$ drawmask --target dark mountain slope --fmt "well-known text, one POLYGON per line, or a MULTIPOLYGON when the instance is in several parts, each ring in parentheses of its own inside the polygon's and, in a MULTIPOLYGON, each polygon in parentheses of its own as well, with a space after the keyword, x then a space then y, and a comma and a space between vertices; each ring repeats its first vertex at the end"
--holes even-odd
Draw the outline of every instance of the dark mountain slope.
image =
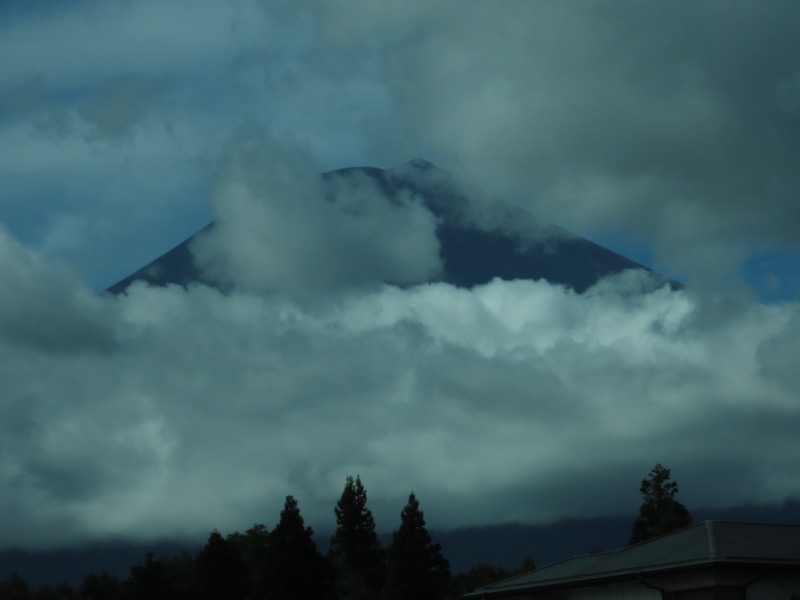
MULTIPOLYGON (((396 199, 403 193, 417 194, 440 220, 437 229, 444 272, 440 280, 463 288, 486 283, 497 277, 505 280, 522 279, 544 279, 552 283, 566 285, 581 293, 606 275, 626 270, 645 267, 605 248, 553 226, 542 231, 542 241, 526 244, 509 224, 530 218, 522 210, 507 207, 502 221, 507 226, 490 228, 478 224, 469 214, 467 198, 456 187, 445 173, 424 160, 417 159, 394 169, 386 170, 370 167, 347 168, 322 174, 323 181, 328 182, 340 177, 365 176, 373 180, 390 199, 396 199)), ((190 247, 199 232, 107 290, 114 294, 122 293, 134 280, 142 280, 160 286, 172 283, 186 285, 192 282, 208 282, 194 263, 190 247)), ((213 222, 200 231, 214 227, 213 222)))

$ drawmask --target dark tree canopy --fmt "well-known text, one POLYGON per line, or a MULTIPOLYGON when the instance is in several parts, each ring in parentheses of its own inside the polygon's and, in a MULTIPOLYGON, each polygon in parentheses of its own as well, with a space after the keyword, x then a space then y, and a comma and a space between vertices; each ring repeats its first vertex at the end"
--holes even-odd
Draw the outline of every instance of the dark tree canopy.
POLYGON ((375 531, 375 523, 371 512, 367 507, 367 493, 359 477, 348 476, 341 496, 334 509, 337 524, 337 528, 331 539, 329 554, 337 570, 337 589, 340 597, 355 598, 375 598, 383 587, 385 576, 385 567, 382 550, 375 531))
POLYGON ((629 545, 641 542, 682 528, 691 525, 692 521, 690 514, 684 505, 674 498, 678 493, 678 484, 670 479, 672 474, 669 469, 658 463, 651 471, 647 479, 642 480, 640 491, 643 496, 643 502, 640 508, 639 516, 633 526, 629 545))
POLYGON ((168 580, 163 560, 155 558, 151 552, 147 552, 144 564, 132 566, 130 569, 131 576, 130 581, 134 597, 145 597, 157 600, 167 597, 168 580))
POLYGON ((12 600, 24 600, 31 597, 31 591, 28 585, 16 572, 12 572, 5 581, 0 582, 0 598, 12 600))
POLYGON ((122 591, 123 583, 116 577, 106 571, 102 571, 99 573, 89 573, 84 576, 78 590, 78 597, 94 600, 115 600, 123 596, 122 591))
POLYGON ((393 540, 388 555, 388 573, 383 595, 386 600, 435 600, 442 597, 451 576, 448 562, 443 556, 440 545, 433 542, 425 524, 424 516, 413 491, 401 513, 401 523, 399 528, 393 535, 393 540))
POLYGON ((459 599, 465 594, 478 588, 486 586, 506 578, 530 572, 537 568, 532 558, 526 556, 515 569, 509 570, 500 566, 484 563, 477 564, 467 570, 453 576, 450 583, 448 598, 459 599))
POLYGON ((202 551, 197 555, 197 571, 202 591, 202 597, 211 600, 235 600, 241 598, 245 598, 249 590, 248 574, 244 563, 235 545, 222 537, 219 532, 215 530, 210 535, 207 543, 202 551))
POLYGON ((272 600, 317 600, 331 597, 330 589, 332 577, 328 563, 318 551, 314 542, 312 528, 305 526, 296 500, 291 496, 287 496, 279 521, 270 534, 266 559, 265 585, 272 600))
POLYGON ((250 595, 255 598, 263 598, 266 594, 266 585, 265 574, 267 569, 268 551, 270 540, 270 531, 262 524, 255 524, 244 533, 235 532, 228 535, 226 541, 234 548, 241 559, 247 573, 250 586, 250 595))

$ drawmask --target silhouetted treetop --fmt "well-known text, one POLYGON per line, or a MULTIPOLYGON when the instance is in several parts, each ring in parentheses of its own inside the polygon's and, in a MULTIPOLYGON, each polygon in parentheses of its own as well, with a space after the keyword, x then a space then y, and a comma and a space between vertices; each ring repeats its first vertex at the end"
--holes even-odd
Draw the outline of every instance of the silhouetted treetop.
POLYGON ((393 535, 393 539, 388 556, 388 574, 382 597, 388 600, 435 600, 442 597, 451 576, 448 562, 443 556, 440 545, 434 543, 425 525, 424 515, 413 491, 409 497, 407 505, 402 509, 400 527, 393 535))
POLYGON ((674 497, 678 494, 678 484, 670 479, 671 475, 670 470, 659 463, 649 472, 649 477, 643 480, 640 488, 643 498, 638 517, 633 526, 629 545, 637 543, 686 527, 693 522, 687 508, 674 497))
POLYGON ((293 496, 287 496, 279 521, 270 534, 266 558, 265 587, 271 600, 317 600, 331 597, 332 573, 328 563, 318 551, 313 539, 313 529, 305 526, 297 502, 293 496))
POLYGON ((337 589, 340 596, 351 598, 373 598, 381 591, 385 578, 385 567, 382 550, 375 531, 375 523, 371 512, 367 507, 367 493, 359 477, 348 476, 341 496, 334 509, 337 524, 337 528, 331 539, 329 554, 337 570, 337 589))

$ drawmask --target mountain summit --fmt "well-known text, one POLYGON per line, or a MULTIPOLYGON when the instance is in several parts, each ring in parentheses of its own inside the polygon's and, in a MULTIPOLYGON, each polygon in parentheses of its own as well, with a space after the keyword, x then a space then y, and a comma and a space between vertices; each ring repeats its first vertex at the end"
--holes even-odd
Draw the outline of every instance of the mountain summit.
MULTIPOLYGON (((399 202, 410 193, 419 199, 437 218, 436 235, 438 239, 443 270, 435 280, 466 288, 486 283, 495 278, 507 280, 522 279, 536 280, 542 279, 583 292, 605 276, 629 269, 647 269, 644 266, 592 242, 555 226, 540 227, 534 224, 529 214, 519 208, 508 205, 490 211, 471 201, 446 172, 424 159, 416 158, 395 168, 353 167, 322 173, 323 189, 332 188, 338 178, 365 177, 372 181, 390 202, 399 202)), ((172 284, 187 285, 194 282, 214 284, 204 273, 195 260, 191 248, 198 236, 212 231, 215 226, 213 221, 189 238, 124 279, 109 287, 107 291, 113 294, 122 293, 133 281, 142 280, 157 286, 172 284)))

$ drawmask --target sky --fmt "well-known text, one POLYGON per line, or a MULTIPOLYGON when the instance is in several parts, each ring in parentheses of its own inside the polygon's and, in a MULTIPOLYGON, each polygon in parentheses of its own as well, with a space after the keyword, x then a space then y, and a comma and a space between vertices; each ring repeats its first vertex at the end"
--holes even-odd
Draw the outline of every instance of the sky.
POLYGON ((3 381, 0 444, 0 541, 36 549, 112 539, 202 539, 213 527, 225 532, 276 522, 286 494, 294 494, 308 523, 321 532, 334 527, 333 507, 348 474, 360 474, 380 530, 392 531, 410 491, 415 490, 430 526, 444 528, 505 522, 548 523, 563 517, 636 514, 639 482, 658 461, 671 468, 689 510, 781 501, 799 495, 800 376, 793 359, 800 354, 800 59, 800 5, 792 1, 456 1, 367 4, 350 0, 141 0, 9 1, 0 4, 0 367, 3 381), (316 173, 349 166, 392 167, 421 156, 447 170, 471 195, 472 216, 486 229, 509 226, 486 217, 497 207, 515 204, 541 223, 555 223, 687 282, 683 290, 656 286, 640 271, 612 276, 581 295, 544 281, 495 281, 469 290, 428 283, 441 269, 435 215, 414 195, 392 205, 369 182, 356 180, 337 203, 324 203, 316 173), (98 293, 214 220, 219 226, 194 247, 198 264, 227 291, 205 286, 153 288, 139 283, 117 298, 98 293))

